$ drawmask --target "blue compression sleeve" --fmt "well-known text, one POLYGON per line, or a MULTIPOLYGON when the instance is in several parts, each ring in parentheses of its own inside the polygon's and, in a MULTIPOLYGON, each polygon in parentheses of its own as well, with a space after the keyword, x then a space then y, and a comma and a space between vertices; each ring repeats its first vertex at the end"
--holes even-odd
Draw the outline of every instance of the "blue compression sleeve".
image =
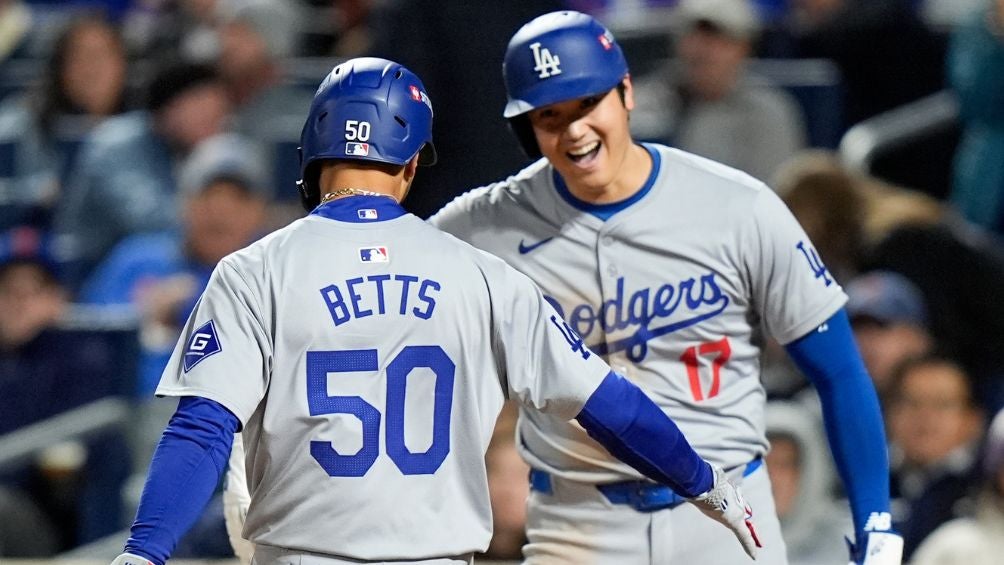
POLYGON ((199 517, 214 492, 227 465, 234 435, 239 425, 238 419, 223 406, 211 400, 198 397, 183 397, 167 427, 154 454, 130 537, 126 544, 126 551, 146 558, 158 565, 164 565, 180 538, 199 517))
POLYGON ((848 495, 858 541, 870 515, 875 512, 889 513, 889 467, 882 416, 876 392, 855 344, 846 312, 842 309, 817 329, 784 347, 799 368, 817 388, 822 405, 825 427, 834 459, 848 495))
POLYGON ((692 448, 675 423, 634 384, 611 371, 590 397, 576 418, 591 437, 600 443, 612 454, 652 479, 669 486, 681 496, 693 497, 708 491, 713 485, 713 474, 709 465, 692 448))

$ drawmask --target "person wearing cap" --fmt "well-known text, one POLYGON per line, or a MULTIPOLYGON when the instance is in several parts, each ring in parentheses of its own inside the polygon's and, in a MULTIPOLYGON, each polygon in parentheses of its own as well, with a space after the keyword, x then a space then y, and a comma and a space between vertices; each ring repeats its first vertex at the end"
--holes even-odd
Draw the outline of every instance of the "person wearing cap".
POLYGON ((994 417, 988 431, 982 457, 982 468, 983 474, 982 487, 975 497, 975 507, 970 515, 949 521, 930 534, 919 546, 913 556, 912 565, 1001 565, 1004 561, 1004 475, 1004 409, 994 417))
POLYGON ((782 163, 805 146, 807 135, 804 117, 798 104, 791 95, 745 69, 761 25, 749 0, 682 0, 676 12, 678 19, 674 45, 676 57, 656 72, 639 78, 636 87, 637 108, 631 123, 634 137, 669 143, 674 146, 737 168, 759 179, 769 180, 782 163))
POLYGON ((264 228, 269 191, 260 156, 250 142, 234 134, 221 134, 201 142, 184 163, 180 172, 182 229, 135 234, 121 241, 97 267, 81 288, 79 299, 82 303, 109 305, 128 305, 137 309, 143 319, 144 349, 137 395, 147 397, 155 388, 182 326, 219 260, 254 240, 264 228))
POLYGON ((908 279, 902 275, 889 271, 873 271, 858 276, 848 283, 846 291, 848 295, 847 309, 857 344, 880 398, 884 400, 890 392, 893 373, 897 365, 909 358, 925 354, 933 348, 935 342, 928 329, 928 315, 924 298, 919 289, 908 279))
POLYGON ((66 195, 56 206, 54 230, 68 239, 75 262, 67 267, 68 282, 74 290, 117 243, 131 234, 177 228, 179 221, 176 202, 177 184, 175 169, 198 143, 224 130, 231 109, 226 92, 215 71, 211 67, 187 63, 171 63, 158 70, 148 85, 146 109, 111 118, 98 127, 80 148, 78 161, 68 175, 66 195))
POLYGON ((67 302, 67 296, 59 281, 51 236, 33 228, 24 226, 12 228, 0 234, 0 351, 14 351, 35 339, 46 328, 52 326, 65 310, 67 302))
POLYGON ((975 396, 970 375, 954 360, 933 354, 906 360, 894 372, 887 414, 891 467, 891 491, 894 502, 894 522, 904 538, 904 559, 908 560, 920 542, 938 526, 956 516, 957 503, 968 494, 979 478, 978 447, 983 433, 984 413, 975 396))
MULTIPOLYGON (((134 373, 135 365, 121 350, 131 351, 129 335, 68 327, 61 323, 69 310, 68 293, 60 281, 62 258, 59 242, 48 233, 26 226, 21 226, 0 232, 0 437, 108 396, 123 393, 119 385, 134 373)), ((51 555, 70 546, 87 542, 113 532, 123 517, 122 487, 129 472, 129 446, 120 430, 106 429, 81 438, 37 446, 36 458, 4 468, 0 482, 0 557, 51 555)))
POLYGON ((819 565, 840 564, 846 557, 846 546, 842 535, 851 527, 846 501, 835 499, 832 492, 837 480, 826 450, 826 442, 822 432, 822 424, 815 406, 802 401, 773 400, 767 403, 765 414, 767 434, 771 447, 765 458, 777 511, 779 517, 786 546, 789 565, 819 565))
MULTIPOLYGON (((267 147, 270 141, 285 136, 299 126, 302 116, 310 107, 313 89, 287 83, 287 60, 297 54, 304 24, 302 7, 297 0, 245 0, 238 2, 219 2, 217 7, 220 52, 216 65, 234 108, 233 130, 267 147)), ((270 178, 275 178, 271 165, 266 171, 270 178)))
MULTIPOLYGON (((539 284, 572 333, 646 390, 697 439, 695 449, 729 470, 758 514, 758 563, 786 564, 784 543, 762 457, 768 449, 763 415, 766 395, 760 378, 765 337, 775 338, 819 392, 827 437, 850 502, 854 526, 851 561, 868 565, 899 565, 902 540, 891 528, 885 436, 879 402, 855 345, 844 307, 846 296, 789 210, 768 186, 744 172, 679 149, 634 140, 629 130, 637 100, 626 58, 613 34, 592 17, 572 10, 540 15, 515 32, 506 51, 502 71, 509 99, 502 112, 527 155, 538 160, 503 181, 464 193, 430 219, 434 225, 505 260, 539 284)), ((574 423, 520 411, 517 447, 532 469, 524 556, 527 564, 615 563, 619 565, 662 565, 668 563, 735 565, 751 560, 716 524, 706 524, 681 501, 681 493, 643 479, 574 423)))

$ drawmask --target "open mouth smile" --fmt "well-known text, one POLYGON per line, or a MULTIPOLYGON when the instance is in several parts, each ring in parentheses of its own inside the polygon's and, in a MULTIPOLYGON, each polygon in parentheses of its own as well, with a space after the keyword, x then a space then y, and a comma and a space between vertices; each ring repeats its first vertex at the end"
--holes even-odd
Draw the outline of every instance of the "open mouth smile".
POLYGON ((577 164, 584 165, 590 164, 597 156, 601 147, 601 141, 596 141, 588 145, 567 152, 566 155, 571 161, 577 164))

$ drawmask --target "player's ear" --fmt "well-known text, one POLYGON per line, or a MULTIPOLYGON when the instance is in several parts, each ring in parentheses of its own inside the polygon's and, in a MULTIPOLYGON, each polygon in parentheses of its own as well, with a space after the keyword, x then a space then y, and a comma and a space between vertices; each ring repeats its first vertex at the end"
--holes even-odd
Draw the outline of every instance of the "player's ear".
POLYGON ((405 166, 404 171, 404 180, 409 183, 413 180, 417 172, 419 160, 419 155, 416 154, 405 166))
POLYGON ((618 85, 617 88, 624 106, 629 112, 635 108, 635 102, 633 96, 633 87, 630 75, 626 75, 618 85))

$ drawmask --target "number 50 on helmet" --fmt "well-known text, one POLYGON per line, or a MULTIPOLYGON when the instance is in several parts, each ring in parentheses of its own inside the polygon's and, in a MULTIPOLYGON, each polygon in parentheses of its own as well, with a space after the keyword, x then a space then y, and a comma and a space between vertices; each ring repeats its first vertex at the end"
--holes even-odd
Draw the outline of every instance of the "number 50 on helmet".
POLYGON ((335 159, 355 160, 404 165, 418 155, 420 165, 433 165, 437 159, 432 140, 432 105, 425 88, 418 76, 400 64, 384 59, 366 57, 350 60, 335 67, 321 83, 317 90, 301 134, 299 153, 301 178, 298 187, 304 206, 309 212, 320 202, 319 165, 321 161, 335 159))

